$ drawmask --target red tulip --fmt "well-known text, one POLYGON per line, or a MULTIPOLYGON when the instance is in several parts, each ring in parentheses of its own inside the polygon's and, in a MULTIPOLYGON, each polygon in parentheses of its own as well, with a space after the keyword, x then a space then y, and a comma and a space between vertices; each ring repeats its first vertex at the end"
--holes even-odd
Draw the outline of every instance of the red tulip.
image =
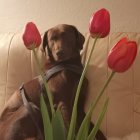
POLYGON ((105 9, 102 9, 98 11, 95 13, 94 12, 90 20, 89 30, 92 37, 100 36, 98 37, 103 38, 105 37, 109 34, 110 30, 110 16, 109 12, 105 9))
POLYGON ((30 22, 26 24, 25 30, 23 36, 23 40, 26 47, 30 50, 32 50, 32 47, 36 47, 35 48, 40 46, 41 42, 41 36, 36 26, 33 22, 30 22))
POLYGON ((127 38, 122 38, 111 50, 109 53, 108 58, 108 65, 113 71, 118 72, 123 72, 127 70, 133 63, 136 57, 137 51, 137 45, 135 41, 128 41, 127 38))

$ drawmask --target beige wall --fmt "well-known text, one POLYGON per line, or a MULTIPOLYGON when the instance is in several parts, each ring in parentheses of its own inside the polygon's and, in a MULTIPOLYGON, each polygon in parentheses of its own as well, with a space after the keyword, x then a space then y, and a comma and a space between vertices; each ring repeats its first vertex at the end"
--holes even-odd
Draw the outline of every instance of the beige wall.
POLYGON ((34 21, 38 26, 38 27, 42 33, 43 32, 50 27, 60 23, 66 23, 75 25, 83 33, 88 31, 88 27, 89 17, 91 16, 92 12, 99 9, 103 7, 107 8, 110 12, 111 16, 111 32, 118 32, 122 31, 131 32, 140 32, 140 0, 0 0, 0 32, 17 32, 21 31, 26 22, 30 21, 34 21))

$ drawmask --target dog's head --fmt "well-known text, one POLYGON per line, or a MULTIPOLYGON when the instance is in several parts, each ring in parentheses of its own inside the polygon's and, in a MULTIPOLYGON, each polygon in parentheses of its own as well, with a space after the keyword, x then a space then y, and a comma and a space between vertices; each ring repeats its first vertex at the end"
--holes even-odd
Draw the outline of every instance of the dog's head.
POLYGON ((43 39, 43 49, 45 52, 47 56, 50 61, 59 62, 65 61, 75 57, 78 56, 80 51, 83 47, 84 41, 85 41, 84 36, 76 29, 77 28, 71 25, 61 24, 52 28, 45 32, 43 39))

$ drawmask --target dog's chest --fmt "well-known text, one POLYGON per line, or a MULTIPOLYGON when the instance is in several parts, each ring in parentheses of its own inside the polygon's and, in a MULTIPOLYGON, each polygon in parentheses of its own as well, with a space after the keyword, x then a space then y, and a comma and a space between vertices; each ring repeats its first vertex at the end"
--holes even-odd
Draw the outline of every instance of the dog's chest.
POLYGON ((48 80, 48 85, 51 92, 54 96, 56 100, 67 100, 73 98, 74 95, 76 91, 76 87, 77 87, 80 76, 72 72, 67 70, 64 70, 62 71, 58 73, 57 73, 48 80))

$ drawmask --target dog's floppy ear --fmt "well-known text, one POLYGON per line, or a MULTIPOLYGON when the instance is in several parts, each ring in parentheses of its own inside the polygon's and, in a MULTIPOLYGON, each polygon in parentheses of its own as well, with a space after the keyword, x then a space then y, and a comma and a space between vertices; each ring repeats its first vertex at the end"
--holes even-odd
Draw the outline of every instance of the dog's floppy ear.
POLYGON ((48 45, 48 32, 47 30, 44 34, 43 41, 43 50, 45 53, 45 55, 47 55, 49 60, 53 62, 54 60, 53 55, 52 57, 52 53, 48 45), (46 49, 47 47, 47 51, 46 53, 46 49))
POLYGON ((85 37, 79 32, 75 26, 73 26, 73 28, 75 32, 77 40, 77 46, 79 49, 80 51, 83 47, 83 45, 85 41, 85 37))
POLYGON ((44 34, 43 41, 43 45, 42 43, 43 47, 43 51, 45 52, 45 49, 48 45, 48 41, 47 36, 48 32, 47 30, 44 34))

